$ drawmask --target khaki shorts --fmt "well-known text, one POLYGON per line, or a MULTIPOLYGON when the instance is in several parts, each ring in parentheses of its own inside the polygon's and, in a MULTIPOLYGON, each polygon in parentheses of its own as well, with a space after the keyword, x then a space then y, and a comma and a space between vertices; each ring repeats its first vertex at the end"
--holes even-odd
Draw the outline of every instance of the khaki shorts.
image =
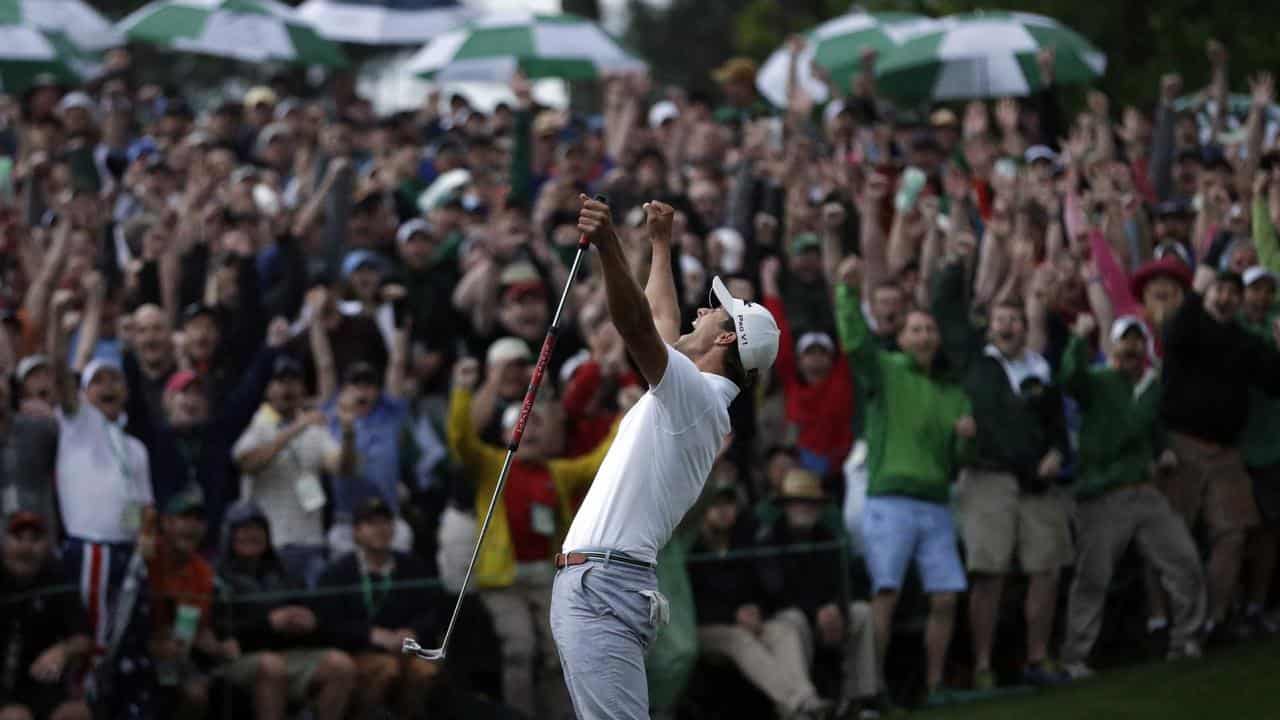
POLYGON ((1039 494, 1022 493, 1013 474, 964 469, 957 488, 955 509, 966 554, 966 566, 970 572, 1003 574, 1012 570, 1015 551, 1022 571, 1028 573, 1053 571, 1070 564, 1074 556, 1070 524, 1070 500, 1056 487, 1039 494))
MULTIPOLYGON (((313 648, 284 651, 276 653, 285 660, 289 691, 289 701, 300 702, 307 698, 314 673, 325 655, 330 650, 313 648)), ((266 653, 257 652, 239 657, 219 670, 231 684, 241 688, 252 687, 256 680, 258 672, 259 658, 266 653)))
POLYGON ((1259 516, 1253 493, 1252 482, 1238 449, 1221 447, 1205 443, 1182 433, 1170 433, 1170 445, 1178 459, 1178 469, 1158 483, 1174 509, 1193 531, 1201 516, 1212 539, 1229 532, 1244 530, 1259 524, 1259 516))

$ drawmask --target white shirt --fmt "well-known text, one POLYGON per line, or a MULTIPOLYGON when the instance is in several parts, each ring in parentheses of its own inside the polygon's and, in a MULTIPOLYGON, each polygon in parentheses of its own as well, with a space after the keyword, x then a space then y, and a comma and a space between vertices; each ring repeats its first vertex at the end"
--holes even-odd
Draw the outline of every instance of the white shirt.
POLYGON ((138 439, 125 433, 120 425, 112 422, 92 404, 82 400, 76 412, 68 417, 59 406, 57 416, 60 433, 57 456, 57 490, 64 527, 70 537, 97 542, 131 542, 136 539, 143 507, 154 504, 147 451, 138 439))
POLYGON ((697 500, 723 442, 731 429, 728 407, 739 391, 735 384, 722 376, 701 372, 687 356, 667 345, 668 363, 662 379, 624 416, 614 440, 562 545, 565 552, 586 549, 610 549, 624 552, 641 561, 656 562, 657 552, 666 544, 680 520, 697 500))
MULTIPOLYGON (((273 544, 278 548, 292 544, 311 545, 325 545, 326 537, 323 522, 323 502, 309 510, 302 505, 308 485, 315 490, 321 488, 320 474, 335 465, 341 449, 325 427, 310 426, 289 441, 281 451, 256 473, 243 475, 241 496, 251 499, 259 505, 270 523, 273 544)), ((272 442, 283 429, 283 422, 279 414, 265 403, 255 415, 253 421, 234 445, 232 455, 238 461, 250 450, 272 442)))

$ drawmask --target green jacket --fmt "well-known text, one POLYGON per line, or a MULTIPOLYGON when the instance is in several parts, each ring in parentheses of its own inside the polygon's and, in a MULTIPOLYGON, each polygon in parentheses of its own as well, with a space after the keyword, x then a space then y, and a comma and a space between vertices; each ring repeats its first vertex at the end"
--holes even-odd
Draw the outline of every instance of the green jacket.
MULTIPOLYGON (((1280 463, 1280 399, 1271 396, 1256 386, 1250 389, 1248 420, 1239 440, 1241 449, 1246 465, 1253 468, 1263 468, 1280 463)), ((1275 343, 1270 326, 1270 321, 1275 315, 1274 307, 1272 312, 1268 317, 1266 322, 1259 324, 1249 322, 1240 316, 1239 322, 1242 326, 1275 348, 1275 343)))
POLYGON ((969 400, 961 387, 917 366, 908 355, 879 350, 861 313, 859 289, 841 285, 836 292, 836 323, 843 351, 849 355, 857 385, 863 389, 866 399, 866 437, 869 449, 868 466, 869 475, 868 496, 901 495, 943 504, 949 500, 949 486, 957 468, 969 460, 973 443, 961 439, 954 432, 955 422, 972 411, 969 400))
POLYGON ((1144 482, 1149 479, 1150 464, 1165 447, 1164 432, 1159 413, 1162 391, 1158 373, 1151 370, 1136 384, 1125 374, 1111 367, 1091 368, 1091 350, 1086 341, 1073 336, 1064 354, 1059 372, 1059 383, 1066 392, 1078 401, 1082 417, 1079 439, 1079 468, 1077 472, 1076 495, 1083 500, 1117 487, 1144 482))
POLYGON ((942 269, 935 284, 933 308, 948 359, 958 371, 971 402, 977 431, 974 467, 1014 474, 1025 490, 1038 491, 1046 489, 1049 482, 1038 477, 1039 462, 1052 449, 1057 449, 1065 460, 1069 452, 1065 415, 1060 391, 1052 381, 1052 371, 1047 360, 1027 350, 1029 360, 1038 366, 1036 374, 1042 382, 1022 382, 1022 392, 1014 392, 999 352, 987 345, 985 328, 977 326, 970 316, 970 304, 963 290, 964 265, 957 263, 942 269))

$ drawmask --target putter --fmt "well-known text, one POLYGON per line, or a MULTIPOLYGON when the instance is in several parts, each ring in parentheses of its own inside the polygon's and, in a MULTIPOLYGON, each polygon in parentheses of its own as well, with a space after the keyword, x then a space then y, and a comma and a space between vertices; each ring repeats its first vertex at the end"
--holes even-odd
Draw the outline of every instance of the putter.
MULTIPOLYGON (((477 540, 440 648, 424 648, 413 638, 403 639, 402 653, 430 661, 444 660, 467 591, 480 550, 499 499, 503 491, 512 462, 521 440, 547 365, 558 338, 560 318, 584 252, 590 245, 587 235, 581 235, 566 282, 542 345, 507 451, 494 491, 478 534, 477 540)), ((599 202, 607 202, 603 195, 594 197, 599 202)))

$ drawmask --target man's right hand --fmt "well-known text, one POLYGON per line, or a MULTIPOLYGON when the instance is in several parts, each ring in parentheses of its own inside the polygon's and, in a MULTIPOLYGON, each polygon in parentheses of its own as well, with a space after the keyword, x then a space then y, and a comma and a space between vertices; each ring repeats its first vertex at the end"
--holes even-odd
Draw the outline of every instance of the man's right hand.
POLYGON ((587 236, 594 245, 613 237, 614 233, 609 205, 591 198, 581 193, 578 197, 582 204, 579 216, 578 227, 579 231, 587 236))
POLYGON ((1071 329, 1076 336, 1085 339, 1091 338, 1097 328, 1097 324, 1093 315, 1085 313, 1078 316, 1071 329))
POLYGON ((837 275, 844 284, 850 287, 860 287, 862 280, 862 260, 856 255, 850 255, 843 260, 840 264, 837 271, 837 275))
POLYGON ((465 357, 458 360, 454 367, 453 380, 453 387, 456 389, 474 390, 479 381, 480 373, 480 366, 477 359, 469 357, 465 357))

